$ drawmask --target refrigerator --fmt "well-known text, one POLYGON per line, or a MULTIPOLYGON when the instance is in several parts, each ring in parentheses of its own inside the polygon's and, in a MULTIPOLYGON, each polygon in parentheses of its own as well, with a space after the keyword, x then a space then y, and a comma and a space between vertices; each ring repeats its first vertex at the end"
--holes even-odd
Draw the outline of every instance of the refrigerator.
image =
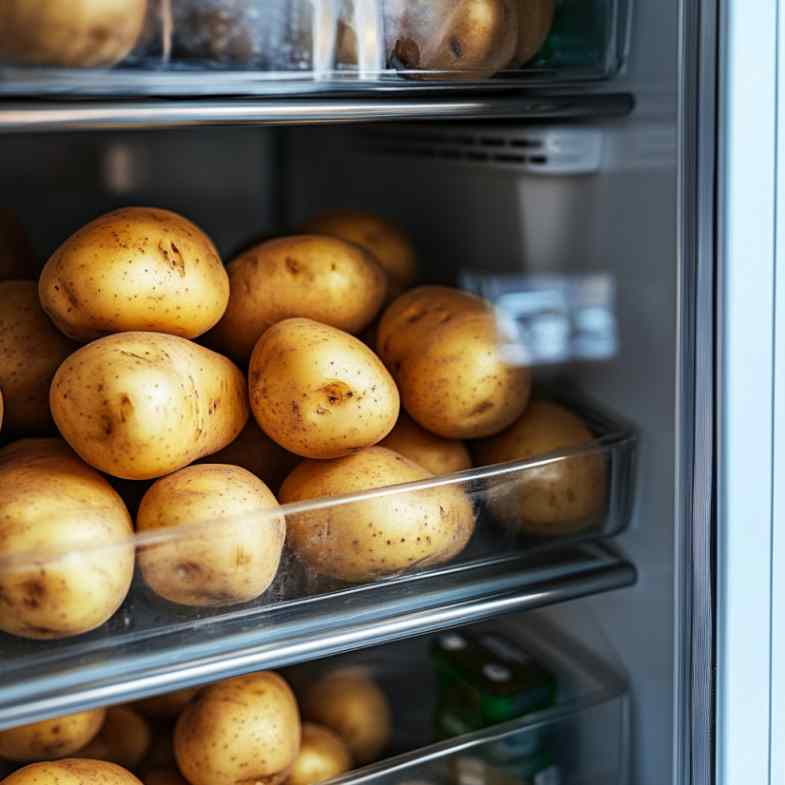
MULTIPOLYGON (((157 207, 186 217, 207 233, 225 264, 249 247, 300 233, 314 217, 336 209, 371 213, 404 230, 416 252, 418 285, 454 286, 485 298, 496 316, 509 367, 531 367, 538 392, 581 414, 593 437, 589 444, 466 469, 432 481, 414 480, 332 503, 295 501, 284 508, 289 534, 275 578, 254 600, 192 604, 160 599, 141 561, 165 540, 138 529, 107 544, 99 532, 59 552, 33 537, 26 548, 11 543, 12 517, 29 515, 37 503, 6 478, 6 524, 0 514, 0 603, 7 606, 0 641, 0 739, 26 725, 275 669, 297 687, 339 663, 375 675, 391 706, 393 731, 384 753, 340 776, 342 783, 718 783, 785 782, 781 557, 783 407, 781 231, 779 3, 724 0, 558 0, 547 2, 372 0, 123 0, 36 4, 12 0, 0 12, 0 206, 9 215, 2 277, 35 280, 78 229, 113 210, 157 207), (384 511, 440 492, 462 494, 471 508, 473 536, 459 556, 376 572, 373 579, 324 574, 324 541, 305 568, 293 550, 292 524, 384 511), (440 736, 433 723, 459 690, 438 667, 451 650, 493 637, 544 666, 559 684, 553 704, 440 736), (86 575, 96 558, 108 581, 136 558, 129 589, 107 620, 77 633, 15 627, 14 592, 37 609, 30 576, 69 561, 86 575), (604 496, 585 527, 522 534, 510 498, 537 473, 594 459, 603 466, 604 496), (520 739, 544 744, 548 757, 537 771, 520 767, 520 739), (538 36, 524 40, 538 12, 549 20, 538 36), (20 225, 29 239, 12 245, 20 225)), ((61 436, 135 509, 150 485, 94 461, 63 415, 14 424, 16 399, 6 393, 2 451, 26 437, 61 436)), ((0 391, 42 358, 34 332, 20 340, 15 313, 22 290, 0 284, 0 350, 6 354, 0 391)), ((60 374, 78 347, 140 326, 68 332, 80 296, 51 293, 47 326, 74 341, 48 372, 60 374)), ((204 460, 228 440, 196 454, 185 432, 171 439, 172 449, 204 460)), ((171 506, 209 542, 210 529, 175 499, 171 506)), ((94 423, 91 400, 84 397, 71 413, 94 423)), ((242 525, 269 526, 271 511, 257 510, 242 525)), ((438 386, 441 371, 425 367, 425 388, 438 386)), ((215 347, 202 331, 178 340, 215 347)), ((81 276, 99 263, 99 255, 82 257, 81 276)), ((90 371, 80 372, 72 394, 91 383, 90 371)), ((114 297, 126 285, 111 277, 104 284, 114 297)), ((8 777, 23 763, 6 750, 8 777)), ((360 301, 370 295, 357 283, 348 299, 360 301)), ((172 466, 145 475, 149 482, 170 474, 172 466)), ((44 525, 57 526, 56 505, 44 525)))

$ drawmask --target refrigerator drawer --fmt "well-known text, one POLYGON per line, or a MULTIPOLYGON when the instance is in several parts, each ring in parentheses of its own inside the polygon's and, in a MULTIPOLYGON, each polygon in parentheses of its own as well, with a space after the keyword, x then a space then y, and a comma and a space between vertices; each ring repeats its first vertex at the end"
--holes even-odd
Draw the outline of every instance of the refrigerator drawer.
POLYGON ((23 0, 6 3, 0 18, 0 94, 11 95, 177 96, 266 95, 435 89, 472 86, 501 88, 555 85, 612 78, 624 62, 628 22, 628 0, 442 0, 433 4, 415 0, 116 0, 84 3, 76 14, 67 0, 52 0, 31 11, 23 0))
MULTIPOLYGON (((525 461, 473 469, 456 474, 334 498, 295 503, 241 518, 207 521, 137 534, 133 540, 70 552, 17 554, 0 561, 0 586, 5 587, 5 603, 34 585, 43 572, 55 576, 69 564, 112 565, 127 551, 136 553, 136 573, 125 602, 109 621, 92 632, 58 640, 34 640, 39 633, 25 629, 21 605, 17 635, 0 636, 3 667, 0 677, 0 728, 109 701, 155 693, 250 670, 309 659, 485 617, 506 610, 532 607, 629 584, 635 580, 634 570, 622 560, 590 544, 624 530, 633 505, 635 434, 585 407, 580 411, 594 431, 596 439, 586 446, 525 461), (271 586, 255 599, 244 603, 206 594, 198 600, 170 593, 169 588, 188 580, 212 550, 231 548, 239 536, 280 521, 286 518, 288 544, 271 586), (369 526, 366 556, 377 566, 395 557, 396 545, 383 530, 385 515, 395 518, 396 539, 410 536, 398 526, 407 512, 434 509, 446 514, 454 500, 474 521, 474 530, 464 548, 437 552, 438 558, 406 559, 399 566, 365 574, 356 573, 359 561, 346 558, 359 534, 347 536, 336 527, 369 526), (554 468, 586 465, 601 471, 607 482, 580 519, 566 519, 546 537, 533 526, 521 529, 522 495, 554 468), (338 547, 333 560, 326 558, 332 543, 338 547), (296 551, 296 542, 316 545, 296 551)), ((412 538, 438 537, 438 527, 428 524, 427 531, 411 533, 412 538)))

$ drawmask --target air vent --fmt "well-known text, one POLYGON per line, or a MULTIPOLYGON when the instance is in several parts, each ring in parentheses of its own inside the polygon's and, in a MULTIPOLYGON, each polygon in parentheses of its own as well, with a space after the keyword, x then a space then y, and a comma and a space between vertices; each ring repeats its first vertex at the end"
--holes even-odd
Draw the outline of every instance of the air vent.
POLYGON ((355 149, 362 154, 417 159, 430 159, 539 175, 569 175, 590 174, 599 171, 603 158, 603 133, 592 129, 535 128, 520 129, 484 127, 470 128, 463 126, 454 130, 441 127, 429 129, 400 126, 388 126, 383 128, 369 128, 360 132, 355 149))

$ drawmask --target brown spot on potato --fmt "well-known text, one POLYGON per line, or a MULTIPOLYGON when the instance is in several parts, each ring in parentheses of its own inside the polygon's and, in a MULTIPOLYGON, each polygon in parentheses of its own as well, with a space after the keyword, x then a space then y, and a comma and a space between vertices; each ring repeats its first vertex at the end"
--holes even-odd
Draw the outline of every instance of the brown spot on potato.
POLYGON ((299 274, 300 270, 300 265, 298 261, 290 257, 286 257, 285 261, 285 265, 288 271, 293 275, 299 274))
POLYGON ((476 416, 484 413, 494 408, 493 402, 487 400, 480 403, 476 406, 469 412, 469 416, 476 416))

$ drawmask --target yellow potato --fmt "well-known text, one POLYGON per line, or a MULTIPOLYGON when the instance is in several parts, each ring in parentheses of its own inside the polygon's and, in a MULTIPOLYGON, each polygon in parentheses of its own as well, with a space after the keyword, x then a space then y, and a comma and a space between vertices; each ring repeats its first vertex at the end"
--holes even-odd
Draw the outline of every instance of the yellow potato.
POLYGON ((335 237, 359 245, 372 253, 387 274, 389 281, 389 297, 395 296, 412 285, 417 276, 417 263, 415 250, 409 237, 396 225, 376 215, 353 210, 336 210, 319 215, 305 224, 304 231, 335 237))
POLYGON ((0 208, 0 281, 11 280, 32 280, 37 278, 40 271, 40 267, 37 262, 26 231, 12 211, 4 208, 0 208))
POLYGON ((299 712, 295 698, 287 683, 274 672, 261 672, 224 681, 206 688, 183 712, 176 725, 174 743, 178 768, 192 785, 237 785, 241 783, 259 783, 265 785, 275 785, 285 779, 299 752, 301 731, 299 712))
POLYGON ((300 235, 269 240, 247 251, 228 265, 231 292, 227 311, 210 336, 217 349, 243 361, 247 361, 258 339, 270 326, 288 318, 303 317, 327 324, 350 333, 359 333, 371 323, 384 301, 387 283, 385 273, 372 255, 363 248, 336 238, 312 235, 300 235))
POLYGON ((460 439, 484 437, 498 433, 517 419, 526 407, 531 392, 531 372, 527 367, 508 364, 502 353, 502 341, 494 315, 470 312, 457 317, 445 323, 424 340, 418 350, 408 353, 401 363, 397 375, 402 402, 407 412, 419 425, 444 438, 460 439))
POLYGON ((305 722, 302 727, 302 735, 300 752, 292 767, 288 780, 286 785, 314 785, 331 779, 350 770, 352 766, 351 754, 347 745, 335 732, 321 725, 305 722))
POLYGON ((53 760, 69 756, 79 750, 91 741, 101 729, 106 713, 105 709, 99 708, 0 731, 0 757, 17 762, 27 762, 53 760))
POLYGON ((523 66, 536 56, 545 43, 553 25, 555 10, 556 0, 517 0, 518 4, 519 25, 517 46, 510 65, 516 67, 523 66))
POLYGON ((68 758, 52 762, 34 763, 18 770, 2 781, 2 785, 141 785, 140 781, 131 773, 118 765, 106 762, 79 758, 68 758))
MULTIPOLYGON (((506 524, 527 532, 546 535, 574 533, 594 523, 607 504, 607 466, 603 455, 595 453, 568 458, 520 473, 507 493, 494 495, 490 502, 493 512, 506 524)), ((483 465, 489 465, 533 458, 558 451, 583 446, 591 442, 594 437, 582 420, 566 408, 552 402, 533 400, 521 418, 500 435, 476 444, 476 457, 483 465)))
POLYGON ((0 630, 29 638, 62 638, 80 634, 98 627, 113 615, 126 597, 134 571, 134 548, 130 539, 133 534, 130 517, 120 498, 100 474, 85 464, 60 439, 30 439, 12 443, 0 451, 0 559, 18 557, 17 566, 0 569, 0 630))
POLYGON ((16 64, 43 65, 62 67, 101 67, 114 65, 124 59, 133 48, 143 28, 147 7, 147 0, 4 0, 0 23, 0 59, 16 64))
POLYGON ((147 771, 143 774, 142 779, 144 785, 190 785, 173 765, 169 767, 161 767, 147 771))
POLYGON ((407 354, 420 351, 423 344, 437 329, 459 316, 469 312, 492 314, 491 304, 481 298, 454 288, 438 286, 422 286, 407 292, 398 298, 386 309, 378 326, 376 342, 378 354, 395 376, 398 372, 402 361, 407 354))
POLYGON ((58 367, 78 346, 63 336, 52 324, 40 307, 36 283, 27 281, 0 281, 0 381, 6 405, 6 428, 17 435, 37 435, 51 433, 54 429, 49 407, 49 390, 52 379, 58 367))
MULTIPOLYGON (((299 559, 316 572, 350 582, 362 582, 403 572, 408 569, 431 566, 449 561, 462 551, 473 533, 474 519, 471 502, 458 486, 443 486, 371 498, 325 509, 287 515, 287 544, 299 559)), ((283 503, 349 494, 386 486, 428 479, 433 476, 420 466, 390 450, 380 447, 371 447, 345 458, 328 461, 305 461, 292 472, 282 485, 280 497, 283 503)))
POLYGON ((301 457, 289 452, 275 442, 262 431, 254 419, 251 419, 237 438, 225 448, 203 460, 204 462, 227 464, 239 466, 256 475, 273 491, 277 492, 284 479, 301 460, 301 457))
POLYGON ((259 425, 275 441, 291 452, 305 457, 325 459, 343 456, 379 442, 392 430, 399 413, 400 401, 394 381, 377 356, 358 339, 335 328, 306 319, 290 319, 279 323, 265 333, 255 347, 249 367, 249 386, 252 410, 259 425))
POLYGON ((391 433, 378 445, 394 451, 414 462, 436 476, 449 474, 471 468, 472 464, 468 449, 461 441, 442 438, 424 430, 402 411, 398 421, 391 433))
POLYGON ((145 546, 139 551, 139 564, 145 580, 156 593, 173 602, 193 606, 214 606, 235 604, 250 601, 265 592, 276 576, 284 544, 286 530, 284 517, 274 514, 278 504, 273 494, 259 478, 241 467, 219 464, 205 464, 188 467, 157 481, 142 499, 136 522, 139 533, 192 525, 198 528, 192 535, 183 530, 173 541, 145 546))
POLYGON ((518 0, 430 0, 420 11, 414 6, 402 19, 400 32, 394 44, 391 59, 399 70, 416 70, 435 71, 427 78, 440 78, 461 79, 474 79, 492 76, 510 62, 518 42, 518 0))
POLYGON ((58 369, 51 386, 50 405, 55 422, 65 439, 88 463, 113 476, 135 480, 153 479, 175 471, 226 446, 241 432, 249 417, 244 375, 231 361, 220 355, 182 338, 160 333, 129 332, 105 337, 87 345, 70 356, 58 369))
POLYGON ((327 674, 308 689, 303 699, 303 715, 306 719, 322 724, 336 732, 347 744, 356 764, 363 765, 375 761, 380 757, 390 740, 392 724, 391 713, 386 697, 380 688, 364 670, 356 668, 345 668, 327 674))
POLYGON ((182 689, 137 701, 133 704, 133 708, 150 718, 168 720, 176 718, 185 707, 199 692, 200 688, 195 687, 182 689))
POLYGON ((97 736, 79 752, 80 757, 108 761, 130 769, 135 769, 143 759, 150 747, 152 738, 150 728, 142 716, 128 707, 118 706, 109 708, 106 713, 106 719, 97 736))
POLYGON ((192 339, 206 332, 217 323, 225 311, 229 297, 229 278, 212 241, 194 224, 173 212, 154 208, 132 208, 117 210, 102 216, 83 227, 62 244, 44 266, 39 283, 41 305, 58 328, 69 337, 87 342, 109 333, 136 331, 154 331, 192 339))

